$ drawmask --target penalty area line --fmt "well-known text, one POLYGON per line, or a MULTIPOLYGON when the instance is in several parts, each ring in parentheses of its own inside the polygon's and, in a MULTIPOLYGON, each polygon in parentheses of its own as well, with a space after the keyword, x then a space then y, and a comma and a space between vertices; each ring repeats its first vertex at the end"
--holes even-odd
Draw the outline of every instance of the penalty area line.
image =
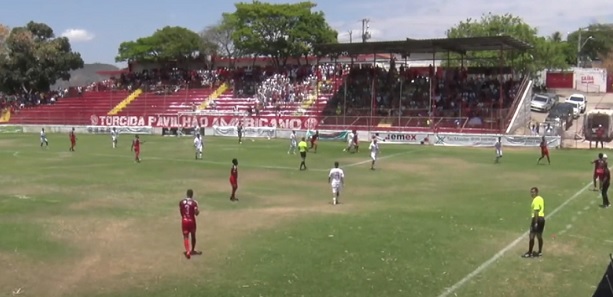
MULTIPOLYGON (((507 252, 513 248, 528 235, 529 235, 529 231, 526 231, 520 236, 502 249, 489 259, 484 262, 473 271, 460 280, 456 283, 450 287, 446 288, 444 292, 437 297, 446 297, 454 293, 459 289, 463 287, 466 283, 485 270, 494 264, 498 260, 507 252)), ((582 194, 589 188, 592 186, 592 183, 590 182, 580 190, 570 197, 551 212, 546 218, 550 218, 553 216, 582 194)))

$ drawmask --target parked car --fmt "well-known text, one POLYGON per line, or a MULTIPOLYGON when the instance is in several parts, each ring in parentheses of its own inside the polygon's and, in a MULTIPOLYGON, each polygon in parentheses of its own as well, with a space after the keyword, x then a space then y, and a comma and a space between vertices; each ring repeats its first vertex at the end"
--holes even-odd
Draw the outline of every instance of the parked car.
POLYGON ((580 117, 581 113, 581 107, 580 107, 578 102, 572 101, 567 101, 564 103, 568 104, 571 104, 573 108, 573 118, 576 119, 580 117))
POLYGON ((566 100, 566 102, 577 103, 580 113, 584 113, 586 110, 588 101, 587 100, 586 96, 582 94, 571 94, 566 100))
POLYGON ((545 122, 559 122, 562 127, 566 130, 572 126, 574 117, 574 107, 572 104, 563 102, 564 103, 556 103, 550 110, 545 122))
POLYGON ((531 109, 532 111, 543 112, 548 112, 557 101, 558 99, 559 98, 554 95, 550 94, 534 94, 531 100, 531 109))

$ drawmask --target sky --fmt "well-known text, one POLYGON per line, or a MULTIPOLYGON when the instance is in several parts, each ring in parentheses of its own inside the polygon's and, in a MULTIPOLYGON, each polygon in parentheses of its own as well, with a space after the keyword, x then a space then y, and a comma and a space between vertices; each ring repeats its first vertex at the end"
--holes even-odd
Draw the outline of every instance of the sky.
MULTIPOLYGON (((613 6, 610 0, 588 0, 584 1, 568 0, 421 0, 328 0, 318 2, 316 9, 324 12, 329 24, 339 32, 339 42, 348 42, 351 30, 355 41, 360 35, 362 19, 369 19, 369 30, 374 41, 385 40, 398 40, 408 38, 443 38, 446 30, 469 18, 478 18, 485 13, 503 14, 509 13, 519 17, 532 26, 536 27, 543 36, 558 31, 565 34, 594 23, 613 23, 613 6)), ((22 0, 17 2, 5 3, 0 11, 0 23, 13 27, 22 26, 31 21, 46 23, 54 29, 56 35, 69 37, 74 51, 80 52, 86 63, 107 63, 122 66, 114 60, 120 43, 150 35, 163 26, 182 26, 197 32, 217 22, 223 12, 233 12, 235 1, 181 0, 155 0, 151 1, 135 0, 108 0, 102 1, 80 0, 45 1, 39 0, 22 0)), ((273 3, 300 2, 269 0, 273 3)))

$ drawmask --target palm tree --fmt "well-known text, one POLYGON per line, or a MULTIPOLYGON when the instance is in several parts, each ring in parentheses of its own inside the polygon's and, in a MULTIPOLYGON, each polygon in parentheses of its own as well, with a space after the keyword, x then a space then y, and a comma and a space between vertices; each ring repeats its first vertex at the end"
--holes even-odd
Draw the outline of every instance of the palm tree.
POLYGON ((557 43, 561 43, 563 41, 562 39, 562 35, 559 31, 555 31, 557 32, 552 33, 550 37, 549 38, 550 41, 557 43))

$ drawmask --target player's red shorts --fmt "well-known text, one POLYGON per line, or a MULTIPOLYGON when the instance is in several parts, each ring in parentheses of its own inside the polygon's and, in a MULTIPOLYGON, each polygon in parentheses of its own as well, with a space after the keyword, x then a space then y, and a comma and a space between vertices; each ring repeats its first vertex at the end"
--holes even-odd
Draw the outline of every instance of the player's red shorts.
POLYGON ((547 150, 543 150, 542 149, 541 154, 544 158, 545 156, 549 156, 549 151, 547 150))
POLYGON ((595 170, 594 174, 594 178, 597 178, 602 181, 604 178, 604 170, 600 169, 596 170, 595 170))
POLYGON ((182 219, 182 233, 185 235, 190 233, 194 233, 196 230, 196 224, 195 220, 186 219, 182 219))
POLYGON ((230 177, 229 180, 230 183, 232 187, 238 187, 238 185, 237 181, 234 177, 230 177))

